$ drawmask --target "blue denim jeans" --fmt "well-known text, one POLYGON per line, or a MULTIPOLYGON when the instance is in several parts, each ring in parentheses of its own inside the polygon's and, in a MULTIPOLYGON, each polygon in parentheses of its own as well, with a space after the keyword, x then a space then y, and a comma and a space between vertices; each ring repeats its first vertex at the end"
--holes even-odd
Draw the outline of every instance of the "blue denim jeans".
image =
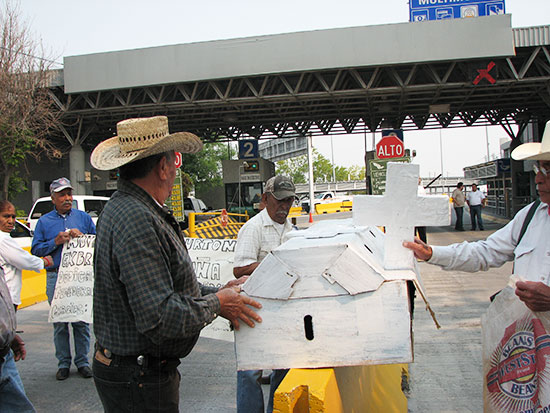
POLYGON ((471 223, 472 229, 472 230, 476 230, 476 216, 477 218, 477 223, 479 227, 480 230, 484 230, 484 227, 481 215, 482 211, 482 206, 480 205, 476 205, 474 206, 470 206, 471 223))
POLYGON ((116 364, 113 360, 109 366, 94 357, 92 365, 95 386, 106 413, 167 412, 179 412, 179 395, 180 375, 177 369, 179 361, 161 369, 157 368, 152 369, 136 365, 116 364))
MULTIPOLYGON (((56 352, 56 357, 58 360, 58 368, 70 368, 71 362, 71 358, 69 324, 71 324, 73 331, 73 336, 75 351, 74 363, 78 368, 86 366, 89 366, 88 355, 90 347, 90 331, 88 323, 82 322, 75 322, 73 323, 53 323, 54 329, 54 341, 56 352)), ((54 296, 57 277, 57 272, 47 271, 47 277, 46 292, 50 305, 54 296)))
POLYGON ((6 413, 36 412, 32 404, 27 397, 14 360, 13 352, 11 351, 3 358, 0 357, 0 412, 6 413))
MULTIPOLYGON (((262 370, 237 371, 237 413, 264 413, 264 400, 261 385, 262 370)), ((273 370, 270 376, 270 391, 267 410, 267 413, 273 412, 273 400, 274 394, 279 385, 287 374, 288 370, 273 370)))

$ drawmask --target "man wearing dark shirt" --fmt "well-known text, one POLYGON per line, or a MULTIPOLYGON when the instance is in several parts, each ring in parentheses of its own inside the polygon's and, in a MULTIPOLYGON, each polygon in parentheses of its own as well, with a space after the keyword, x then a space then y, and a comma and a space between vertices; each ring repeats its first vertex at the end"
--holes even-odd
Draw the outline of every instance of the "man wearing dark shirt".
POLYGON ((171 213, 163 204, 170 195, 176 173, 175 151, 194 153, 203 148, 200 139, 191 133, 168 133, 168 118, 161 116, 151 118, 131 119, 117 123, 118 135, 101 143, 92 153, 91 162, 95 168, 105 170, 119 168, 118 190, 106 205, 99 219, 95 248, 94 331, 97 340, 93 368, 96 387, 106 412, 145 411, 178 411, 180 376, 176 369, 180 359, 191 351, 201 330, 219 315, 230 320, 235 328, 239 328, 239 319, 251 326, 262 320, 247 304, 259 308, 260 304, 250 298, 239 295, 241 281, 236 279, 221 289, 203 286, 198 283, 179 227, 171 213))

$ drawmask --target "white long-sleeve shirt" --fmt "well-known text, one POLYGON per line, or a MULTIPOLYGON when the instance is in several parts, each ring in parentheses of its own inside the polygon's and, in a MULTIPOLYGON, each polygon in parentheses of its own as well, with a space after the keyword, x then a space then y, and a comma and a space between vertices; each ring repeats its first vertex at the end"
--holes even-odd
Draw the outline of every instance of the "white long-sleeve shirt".
POLYGON ((28 252, 22 249, 12 237, 6 232, 0 231, 0 266, 4 271, 4 276, 12 298, 13 303, 17 305, 21 304, 22 270, 30 270, 38 272, 44 268, 44 264, 42 259, 32 255, 28 252))
POLYGON ((444 246, 432 246, 433 252, 432 258, 427 262, 441 266, 444 270, 458 270, 470 272, 485 271, 492 267, 499 267, 508 261, 514 260, 514 273, 530 281, 540 281, 550 286, 550 217, 547 204, 541 203, 537 209, 523 237, 518 245, 518 239, 526 216, 530 208, 531 204, 520 210, 512 220, 504 227, 494 233, 485 240, 474 242, 466 242, 444 246))

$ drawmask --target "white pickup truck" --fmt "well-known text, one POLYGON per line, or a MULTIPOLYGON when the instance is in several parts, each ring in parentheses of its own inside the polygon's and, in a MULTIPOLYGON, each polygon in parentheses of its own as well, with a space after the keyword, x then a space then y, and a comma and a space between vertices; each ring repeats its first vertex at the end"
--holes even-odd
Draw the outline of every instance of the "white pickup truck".
MULTIPOLYGON (((331 191, 328 191, 316 194, 313 201, 314 206, 318 204, 327 203, 348 201, 352 201, 352 196, 336 194, 335 192, 331 191)), ((305 197, 300 203, 303 211, 309 213, 310 211, 309 198, 305 197)))
MULTIPOLYGON (((72 208, 78 209, 87 212, 92 218, 94 224, 97 224, 97 220, 103 208, 109 199, 108 197, 88 195, 73 195, 73 201, 72 208)), ((27 224, 32 232, 34 230, 39 218, 43 215, 53 210, 54 207, 52 202, 51 197, 42 197, 35 202, 27 218, 27 224)))

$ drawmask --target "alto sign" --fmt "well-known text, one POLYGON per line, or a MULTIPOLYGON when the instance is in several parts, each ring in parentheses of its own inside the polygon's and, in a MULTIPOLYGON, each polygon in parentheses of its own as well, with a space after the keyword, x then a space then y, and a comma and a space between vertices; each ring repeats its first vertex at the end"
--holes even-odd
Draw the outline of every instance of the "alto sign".
POLYGON ((382 138, 376 145, 376 154, 378 159, 394 158, 398 158, 403 157, 405 153, 404 149, 404 145, 403 141, 396 136, 390 135, 382 138))

